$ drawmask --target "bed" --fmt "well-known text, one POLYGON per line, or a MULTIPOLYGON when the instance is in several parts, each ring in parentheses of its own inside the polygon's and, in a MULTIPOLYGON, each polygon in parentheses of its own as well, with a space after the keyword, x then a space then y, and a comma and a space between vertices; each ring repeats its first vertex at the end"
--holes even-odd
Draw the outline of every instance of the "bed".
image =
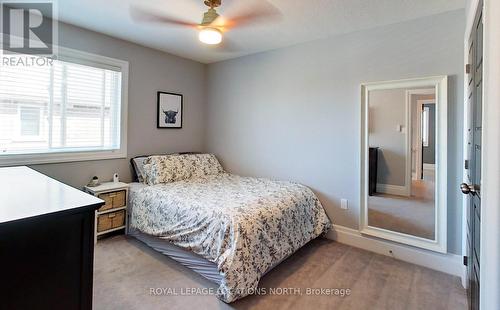
POLYGON ((219 285, 216 296, 228 303, 254 293, 262 276, 309 241, 327 232, 331 224, 320 202, 311 190, 305 186, 292 182, 276 181, 260 178, 243 177, 225 172, 212 154, 185 154, 179 155, 148 156, 143 162, 143 166, 138 173, 143 176, 142 182, 131 184, 129 198, 129 234, 144 242, 156 250, 170 257, 219 285))

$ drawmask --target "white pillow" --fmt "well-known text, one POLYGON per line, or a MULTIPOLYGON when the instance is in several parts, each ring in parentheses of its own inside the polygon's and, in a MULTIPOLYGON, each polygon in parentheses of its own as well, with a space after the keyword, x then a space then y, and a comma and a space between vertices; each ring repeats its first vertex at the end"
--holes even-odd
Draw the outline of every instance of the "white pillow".
POLYGON ((171 155, 149 156, 144 162, 144 177, 146 184, 153 185, 161 183, 167 183, 210 175, 219 174, 225 172, 216 157, 212 154, 184 154, 180 155, 171 155))

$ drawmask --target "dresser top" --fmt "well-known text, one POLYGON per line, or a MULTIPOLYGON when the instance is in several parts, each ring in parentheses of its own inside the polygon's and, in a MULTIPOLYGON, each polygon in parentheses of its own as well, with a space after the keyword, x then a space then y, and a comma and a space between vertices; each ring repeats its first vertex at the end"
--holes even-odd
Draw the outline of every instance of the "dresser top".
POLYGON ((13 221, 49 214, 77 211, 76 209, 87 207, 94 209, 103 204, 102 200, 98 198, 55 180, 36 171, 24 166, 22 167, 12 167, 0 168, 0 224, 13 221))
POLYGON ((108 192, 112 191, 121 190, 128 188, 130 186, 126 183, 120 182, 106 182, 94 187, 90 186, 85 186, 85 189, 91 193, 96 194, 104 192, 108 192))

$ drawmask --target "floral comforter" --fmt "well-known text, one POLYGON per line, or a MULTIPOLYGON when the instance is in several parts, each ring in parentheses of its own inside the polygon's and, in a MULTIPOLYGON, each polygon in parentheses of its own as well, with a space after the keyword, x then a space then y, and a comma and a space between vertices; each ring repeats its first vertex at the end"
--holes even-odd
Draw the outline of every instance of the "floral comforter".
POLYGON ((276 181, 266 179, 242 177, 225 173, 198 178, 144 187, 131 192, 130 200, 132 208, 130 225, 144 233, 162 238, 180 247, 193 252, 216 264, 222 277, 222 281, 218 290, 218 297, 227 303, 252 293, 256 288, 261 277, 270 269, 311 240, 326 232, 332 226, 320 202, 310 189, 297 183, 276 181))

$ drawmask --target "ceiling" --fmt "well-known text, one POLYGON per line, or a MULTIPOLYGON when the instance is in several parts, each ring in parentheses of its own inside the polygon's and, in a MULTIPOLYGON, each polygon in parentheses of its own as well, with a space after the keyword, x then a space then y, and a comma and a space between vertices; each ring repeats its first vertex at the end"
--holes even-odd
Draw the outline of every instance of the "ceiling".
MULTIPOLYGON (((279 0, 266 0, 282 12, 278 19, 260 24, 234 29, 224 34, 232 48, 207 46, 198 41, 196 30, 182 27, 133 21, 130 15, 130 6, 137 6, 165 16, 178 18, 198 24, 207 8, 201 0, 66 0, 58 2, 58 14, 61 21, 130 41, 204 63, 210 63, 274 49, 326 37, 399 22, 459 9, 465 6, 464 0, 279 0)), ((217 11, 224 16, 243 11, 261 0, 222 0, 222 5, 217 11)))

